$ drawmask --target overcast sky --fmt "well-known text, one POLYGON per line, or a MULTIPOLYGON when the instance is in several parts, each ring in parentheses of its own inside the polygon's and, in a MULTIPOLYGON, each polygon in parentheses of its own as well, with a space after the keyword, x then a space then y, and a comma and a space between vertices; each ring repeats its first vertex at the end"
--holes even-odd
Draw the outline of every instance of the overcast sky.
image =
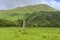
POLYGON ((26 6, 28 5, 32 5, 41 4, 46 4, 50 6, 55 8, 56 9, 60 10, 60 0, 0 0, 0 10, 4 10, 13 8, 26 6))

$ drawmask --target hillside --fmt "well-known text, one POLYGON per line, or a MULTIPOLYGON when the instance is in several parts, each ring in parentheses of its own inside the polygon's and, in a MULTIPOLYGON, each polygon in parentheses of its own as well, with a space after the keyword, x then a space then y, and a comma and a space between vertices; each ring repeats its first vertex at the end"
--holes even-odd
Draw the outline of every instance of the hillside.
POLYGON ((58 11, 55 9, 47 5, 41 4, 37 5, 35 5, 31 6, 33 5, 29 6, 21 7, 9 10, 1 10, 0 13, 0 26, 22 26, 24 24, 22 24, 24 20, 26 22, 26 26, 29 27, 33 26, 34 27, 38 26, 39 27, 44 27, 42 26, 47 27, 47 26, 51 27, 55 27, 53 26, 60 27, 60 11, 58 11))
POLYGON ((0 18, 11 20, 13 19, 14 20, 21 19, 25 18, 25 14, 31 14, 35 12, 46 11, 57 11, 57 10, 47 5, 43 4, 37 4, 39 5, 34 5, 22 7, 14 8, 16 9, 6 10, 0 10, 0 18))
POLYGON ((47 5, 43 4, 39 4, 37 5, 33 5, 27 6, 20 8, 13 9, 13 11, 17 11, 21 13, 30 13, 35 12, 46 11, 55 11, 57 10, 47 5))

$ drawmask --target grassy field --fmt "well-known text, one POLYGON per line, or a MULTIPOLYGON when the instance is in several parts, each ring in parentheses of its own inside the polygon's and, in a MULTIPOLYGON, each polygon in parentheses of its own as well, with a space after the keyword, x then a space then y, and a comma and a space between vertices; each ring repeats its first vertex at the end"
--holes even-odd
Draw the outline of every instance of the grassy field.
POLYGON ((6 27, 8 28, 0 28, 0 40, 60 40, 60 28, 26 28, 25 32, 24 30, 23 32, 22 28, 10 27, 11 28, 6 27))

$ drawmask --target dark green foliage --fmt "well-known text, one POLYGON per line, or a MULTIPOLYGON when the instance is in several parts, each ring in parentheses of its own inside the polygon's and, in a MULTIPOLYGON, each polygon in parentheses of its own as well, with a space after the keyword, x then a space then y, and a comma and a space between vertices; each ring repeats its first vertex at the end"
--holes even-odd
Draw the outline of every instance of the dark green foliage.
POLYGON ((40 27, 40 26, 43 27, 41 26, 46 27, 60 27, 60 12, 52 12, 40 11, 42 12, 37 12, 32 18, 31 16, 29 23, 28 21, 29 24, 27 25, 34 25, 35 24, 40 27))
POLYGON ((18 26, 18 24, 16 22, 9 20, 0 19, 0 26, 8 27, 13 26, 18 26))
POLYGON ((18 26, 22 27, 23 22, 24 21, 19 19, 17 20, 18 26))

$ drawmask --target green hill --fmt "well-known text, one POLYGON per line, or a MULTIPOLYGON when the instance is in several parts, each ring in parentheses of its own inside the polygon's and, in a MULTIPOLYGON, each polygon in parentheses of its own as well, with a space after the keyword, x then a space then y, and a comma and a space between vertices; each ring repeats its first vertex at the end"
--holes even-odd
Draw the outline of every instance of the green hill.
POLYGON ((47 11, 42 11, 40 12, 35 13, 33 14, 35 15, 28 19, 30 20, 27 21, 27 25, 29 26, 33 25, 34 26, 38 25, 36 26, 40 27, 44 27, 42 26, 47 27, 60 27, 60 12, 58 11, 53 12, 49 11, 51 12, 47 11))
POLYGON ((52 11, 50 12, 54 11, 58 11, 57 10, 47 5, 43 4, 39 4, 37 5, 32 5, 23 7, 19 7, 14 9, 8 10, 0 10, 0 18, 5 19, 11 20, 24 19, 25 18, 25 14, 31 14, 35 12, 46 11, 52 11))
POLYGON ((43 4, 40 4, 36 5, 32 5, 23 7, 19 7, 14 9, 8 10, 0 10, 0 26, 8 26, 6 27, 11 26, 22 26, 25 21, 26 26, 29 27, 34 27, 38 26, 39 27, 44 27, 42 26, 47 27, 56 27, 54 26, 59 27, 60 27, 60 11, 58 11, 55 9, 47 5, 43 4))
POLYGON ((46 11, 55 11, 57 10, 47 5, 43 4, 39 4, 37 5, 32 5, 19 8, 13 9, 13 11, 17 11, 21 13, 30 13, 35 12, 46 11))

